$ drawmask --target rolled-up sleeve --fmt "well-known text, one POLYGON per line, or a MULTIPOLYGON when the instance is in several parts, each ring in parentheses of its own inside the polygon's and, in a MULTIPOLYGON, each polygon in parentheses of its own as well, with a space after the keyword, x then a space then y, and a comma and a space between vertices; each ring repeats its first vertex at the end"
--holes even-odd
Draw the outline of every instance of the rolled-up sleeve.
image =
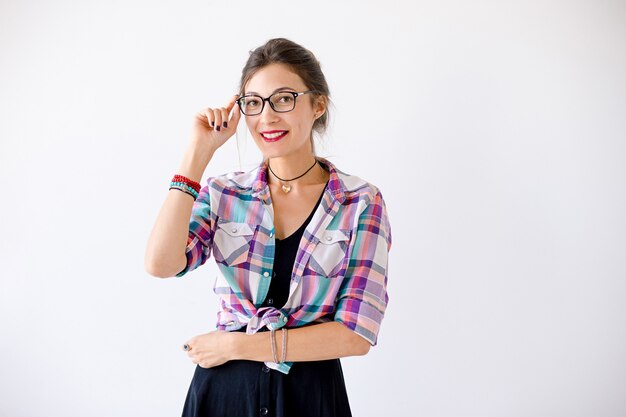
POLYGON ((376 345, 380 327, 388 302, 387 286, 388 264, 388 255, 392 242, 391 229, 385 204, 382 193, 378 190, 373 199, 360 214, 354 242, 345 276, 337 296, 337 307, 334 320, 342 323, 370 342, 372 346, 376 345))
POLYGON ((189 229, 186 249, 185 254, 187 259, 187 263, 184 269, 177 273, 175 277, 180 277, 204 264, 210 256, 214 233, 211 214, 211 207, 209 191, 212 178, 208 178, 205 186, 201 189, 197 198, 193 204, 189 224, 189 229))

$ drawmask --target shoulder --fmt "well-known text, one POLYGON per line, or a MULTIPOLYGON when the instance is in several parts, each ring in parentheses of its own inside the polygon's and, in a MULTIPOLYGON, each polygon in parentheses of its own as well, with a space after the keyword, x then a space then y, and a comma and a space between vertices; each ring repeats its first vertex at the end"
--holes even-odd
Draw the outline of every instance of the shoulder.
POLYGON ((381 191, 379 187, 371 182, 359 176, 350 174, 337 170, 337 175, 343 185, 345 198, 343 207, 347 207, 347 212, 351 213, 352 219, 359 219, 357 223, 365 225, 363 230, 368 230, 372 231, 376 230, 375 234, 386 238, 388 242, 387 247, 388 251, 391 246, 391 227, 388 216, 386 205, 381 191))
POLYGON ((380 188, 370 181, 361 176, 347 173, 336 168, 337 177, 341 181, 343 190, 345 194, 347 203, 361 202, 361 205, 370 203, 378 199, 382 199, 382 194, 380 188))
POLYGON ((226 189, 237 190, 241 192, 245 192, 245 190, 252 189, 257 173, 256 169, 249 171, 233 171, 209 177, 206 181, 206 185, 213 189, 220 191, 226 189))

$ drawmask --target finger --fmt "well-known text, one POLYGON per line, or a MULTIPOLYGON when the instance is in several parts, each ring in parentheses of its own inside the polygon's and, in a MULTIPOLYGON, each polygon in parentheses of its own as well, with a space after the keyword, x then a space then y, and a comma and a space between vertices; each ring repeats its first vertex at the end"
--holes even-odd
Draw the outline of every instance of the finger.
POLYGON ((229 118, 229 111, 225 108, 221 108, 222 123, 222 127, 224 128, 228 128, 229 118))
POLYGON ((229 113, 235 105, 236 101, 239 96, 240 95, 236 94, 231 97, 225 108, 226 108, 229 113))
POLYGON ((219 131, 221 130, 222 120, 222 114, 221 109, 214 109, 213 111, 215 124, 214 125, 216 130, 219 131))
POLYGON ((238 126, 239 120, 241 116, 241 111, 239 105, 235 105, 232 110, 232 114, 229 120, 229 125, 230 125, 236 128, 238 126))
POLYGON ((207 118, 208 126, 212 128, 214 127, 214 117, 213 112, 211 108, 207 108, 204 112, 205 117, 207 118))

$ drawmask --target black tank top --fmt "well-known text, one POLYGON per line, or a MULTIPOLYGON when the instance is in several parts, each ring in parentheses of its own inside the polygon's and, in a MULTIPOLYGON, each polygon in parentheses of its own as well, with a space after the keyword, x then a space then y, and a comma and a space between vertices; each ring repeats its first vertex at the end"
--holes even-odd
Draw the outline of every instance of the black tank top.
POLYGON ((327 182, 314 207, 308 217, 300 227, 300 228, 289 236, 283 239, 275 239, 275 256, 273 270, 273 275, 268 293, 261 307, 266 307, 271 306, 277 308, 282 308, 288 300, 291 277, 300 241, 301 241, 304 231, 311 220, 315 212, 321 201, 328 184, 327 182))

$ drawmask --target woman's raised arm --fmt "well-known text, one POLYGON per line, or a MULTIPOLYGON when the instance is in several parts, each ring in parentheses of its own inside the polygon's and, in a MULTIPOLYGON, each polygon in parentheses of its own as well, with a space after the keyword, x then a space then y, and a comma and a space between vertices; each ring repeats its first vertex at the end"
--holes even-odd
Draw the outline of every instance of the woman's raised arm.
MULTIPOLYGON (((187 266, 186 248, 188 243, 190 218, 195 199, 191 195, 176 189, 170 189, 164 203, 159 212, 155 223, 149 237, 145 253, 144 264, 146 271, 153 276, 162 278, 173 277, 187 266)), ((240 116, 239 108, 235 105, 237 96, 231 98, 226 107, 216 108, 209 108, 197 113, 194 119, 191 141, 180 164, 177 174, 182 175, 196 182, 200 182, 203 174, 217 149, 221 146, 235 133, 240 116), (234 109, 233 113, 229 120, 229 113, 234 109)))

